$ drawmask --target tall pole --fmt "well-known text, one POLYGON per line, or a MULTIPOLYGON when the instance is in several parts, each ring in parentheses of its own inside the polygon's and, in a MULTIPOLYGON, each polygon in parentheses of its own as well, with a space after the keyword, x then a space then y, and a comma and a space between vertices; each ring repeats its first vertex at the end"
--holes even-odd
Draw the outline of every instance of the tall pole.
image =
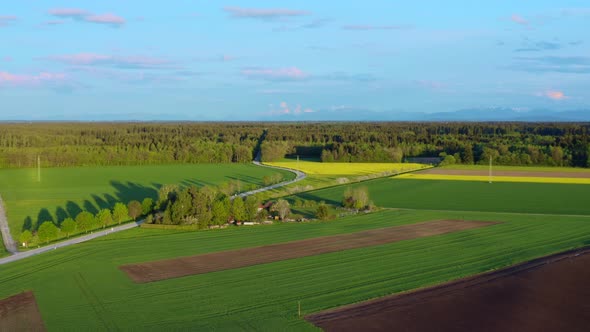
POLYGON ((37 174, 38 176, 38 182, 41 182, 41 165, 40 156, 39 154, 37 160, 38 170, 37 174))
POLYGON ((489 171, 489 183, 492 183, 492 156, 490 156, 489 171))

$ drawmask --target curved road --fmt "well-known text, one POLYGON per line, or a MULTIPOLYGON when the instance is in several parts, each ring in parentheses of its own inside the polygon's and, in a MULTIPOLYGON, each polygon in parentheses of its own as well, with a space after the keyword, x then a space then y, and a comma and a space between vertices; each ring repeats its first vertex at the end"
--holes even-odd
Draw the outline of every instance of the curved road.
MULTIPOLYGON (((84 242, 113 233, 134 228, 142 224, 143 220, 125 224, 107 229, 106 230, 96 231, 92 233, 42 247, 22 252, 16 252, 16 244, 14 247, 13 255, 6 257, 0 259, 0 265, 9 263, 56 249, 84 242)), ((234 196, 235 197, 243 197, 274 189, 294 183, 304 179, 307 175, 300 171, 279 167, 264 165, 258 161, 253 162, 256 166, 287 170, 297 175, 295 179, 283 182, 273 185, 242 193, 234 196)), ((12 239, 5 217, 4 219, 4 223, 2 223, 3 210, 1 196, 0 199, 0 231, 2 232, 3 238, 7 233, 10 240, 12 239)), ((8 244, 7 240, 4 240, 8 250, 8 244)))

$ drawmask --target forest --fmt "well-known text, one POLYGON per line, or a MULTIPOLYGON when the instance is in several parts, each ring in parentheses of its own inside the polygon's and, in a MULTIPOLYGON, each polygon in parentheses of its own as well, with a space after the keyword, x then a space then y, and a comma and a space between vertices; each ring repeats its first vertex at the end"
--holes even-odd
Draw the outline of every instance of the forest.
POLYGON ((0 168, 35 167, 39 158, 43 167, 83 166, 96 165, 130 165, 188 163, 239 163, 250 162, 260 150, 263 161, 274 161, 291 156, 316 159, 326 162, 401 162, 418 158, 436 158, 444 163, 472 164, 487 163, 491 156, 498 165, 532 165, 590 167, 589 123, 467 123, 389 122, 275 123, 271 122, 213 123, 184 123, 0 123, 0 168))

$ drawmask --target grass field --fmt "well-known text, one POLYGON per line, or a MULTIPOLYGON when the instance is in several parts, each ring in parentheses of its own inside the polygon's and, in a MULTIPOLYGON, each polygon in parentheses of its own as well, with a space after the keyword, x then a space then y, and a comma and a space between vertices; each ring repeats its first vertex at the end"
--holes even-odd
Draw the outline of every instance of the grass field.
MULTIPOLYGON (((521 176, 500 176, 494 175, 492 178, 492 182, 518 182, 541 183, 551 183, 574 184, 583 184, 590 185, 590 178, 575 178, 553 177, 543 177, 521 176)), ((489 182, 490 178, 489 176, 459 175, 432 174, 423 174, 410 173, 397 176, 398 179, 430 180, 468 181, 489 182)))
MULTIPOLYGON (((590 215, 590 206, 588 198, 590 194, 590 185, 569 184, 525 183, 497 182, 492 184, 485 182, 435 180, 419 180, 388 178, 384 178, 351 185, 367 187, 371 198, 377 206, 395 208, 473 211, 506 212, 550 214, 567 214, 590 215)), ((338 204, 342 201, 344 192, 349 186, 339 186, 298 194, 302 199, 322 200, 334 204, 338 204)))
POLYGON ((441 282, 501 267, 559 251, 590 244, 590 217, 536 216, 470 212, 448 212, 388 210, 378 213, 351 217, 325 223, 292 224, 198 232, 183 232, 136 229, 75 246, 58 250, 4 266, 0 275, 0 299, 29 289, 34 291, 45 324, 50 331, 77 330, 81 325, 90 330, 213 330, 314 330, 313 326, 297 316, 297 302, 301 301, 302 315, 342 305, 441 282), (135 284, 119 269, 118 265, 255 246, 439 219, 503 221, 497 225, 455 233, 284 261, 145 284, 135 284))
POLYGON ((8 169, 0 170, 0 191, 5 203, 11 232, 16 238, 25 225, 34 227, 47 220, 61 221, 68 216, 75 216, 83 209, 95 214, 99 208, 112 207, 117 200, 126 203, 131 200, 157 196, 157 189, 164 184, 196 185, 200 186, 207 185, 215 186, 233 180, 239 180, 245 190, 253 186, 263 186, 263 176, 279 172, 287 179, 294 178, 293 172, 274 170, 247 164, 194 164, 190 165, 170 165, 148 166, 58 168, 42 169, 41 182, 37 182, 37 169, 8 169))

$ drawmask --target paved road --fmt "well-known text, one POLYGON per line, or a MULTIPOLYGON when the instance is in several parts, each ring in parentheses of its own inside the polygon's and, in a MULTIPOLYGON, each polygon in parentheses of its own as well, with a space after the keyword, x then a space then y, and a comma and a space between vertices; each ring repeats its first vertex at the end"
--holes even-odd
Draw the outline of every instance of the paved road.
MULTIPOLYGON (((113 233, 130 229, 139 226, 144 220, 126 224, 100 231, 96 231, 90 234, 70 239, 43 247, 22 252, 16 252, 16 245, 14 246, 15 250, 12 255, 4 258, 0 258, 0 265, 16 261, 39 254, 60 248, 84 242, 113 233)), ((236 196, 244 197, 280 187, 302 180, 306 177, 305 173, 291 169, 287 169, 297 175, 295 179, 270 186, 242 193, 236 196)), ((284 169, 282 168, 264 165, 257 161, 254 161, 254 164, 262 167, 266 167, 278 169, 284 169)), ((4 212, 1 205, 2 201, 0 196, 0 224, 4 212)), ((2 229, 2 234, 8 234, 10 237, 10 232, 6 223, 6 230, 2 229)), ((6 218, 4 216, 4 221, 6 222, 6 218)), ((4 240, 6 245, 7 241, 8 240, 4 240)))
POLYGON ((144 221, 141 221, 129 223, 114 227, 99 231, 95 231, 86 235, 77 237, 71 239, 56 243, 50 245, 27 251, 19 252, 7 257, 0 258, 0 265, 12 262, 36 255, 53 250, 64 247, 84 242, 100 237, 117 232, 137 227, 144 221))
POLYGON ((298 170, 291 169, 265 165, 258 161, 253 161, 254 164, 263 167, 272 168, 276 169, 287 170, 295 174, 296 174, 296 178, 292 180, 286 181, 280 183, 265 187, 250 191, 238 194, 233 197, 244 197, 275 189, 281 187, 300 181, 306 178, 306 174, 298 170))
POLYGON ((18 252, 16 243, 13 239, 9 229, 8 223, 4 208, 2 197, 0 195, 0 231, 2 236, 3 242, 8 252, 13 254, 18 252))

